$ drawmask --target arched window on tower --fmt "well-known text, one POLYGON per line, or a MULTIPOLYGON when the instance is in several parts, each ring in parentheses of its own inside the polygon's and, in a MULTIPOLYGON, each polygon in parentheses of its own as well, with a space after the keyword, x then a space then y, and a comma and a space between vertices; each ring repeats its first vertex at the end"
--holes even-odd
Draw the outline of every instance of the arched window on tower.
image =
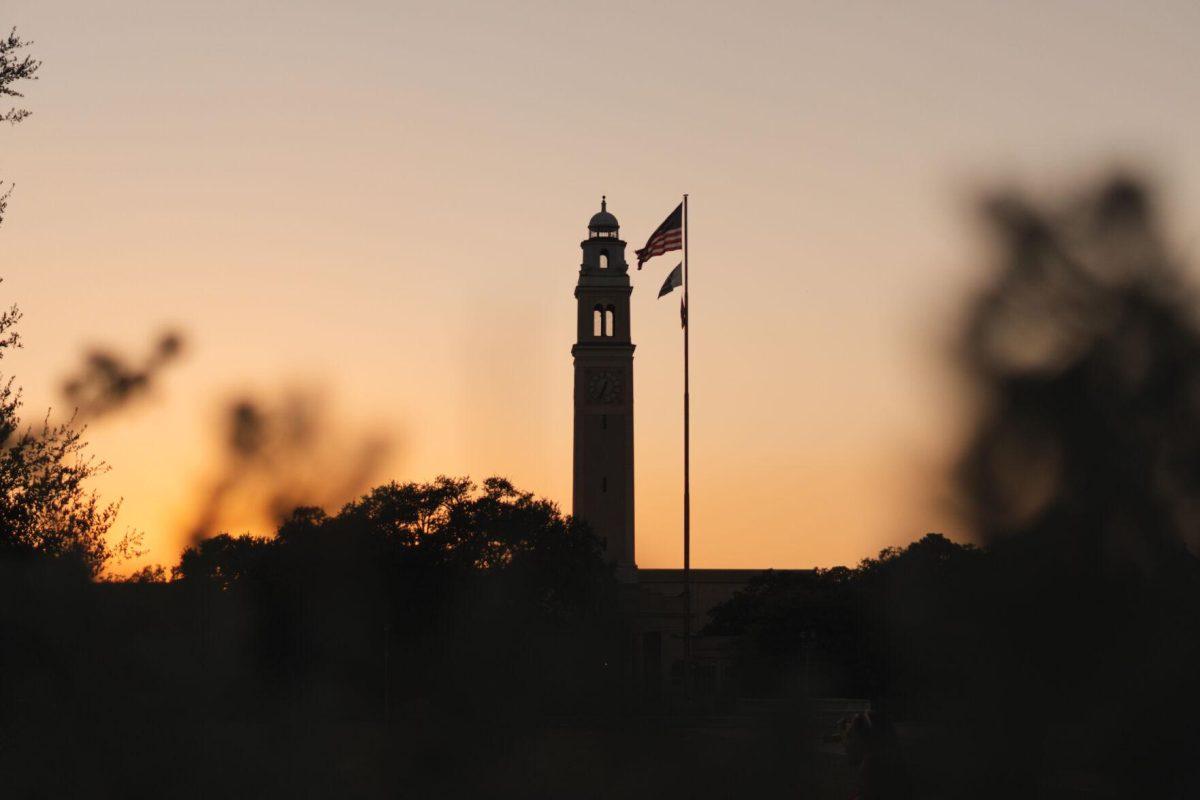
POLYGON ((609 264, 608 250, 602 250, 599 255, 599 269, 604 270, 608 268, 609 264))
POLYGON ((615 309, 613 305, 609 305, 605 311, 605 335, 612 338, 615 334, 615 309))
POLYGON ((594 307, 593 314, 593 337, 603 337, 605 334, 604 330, 605 318, 605 313, 603 307, 598 304, 594 307))

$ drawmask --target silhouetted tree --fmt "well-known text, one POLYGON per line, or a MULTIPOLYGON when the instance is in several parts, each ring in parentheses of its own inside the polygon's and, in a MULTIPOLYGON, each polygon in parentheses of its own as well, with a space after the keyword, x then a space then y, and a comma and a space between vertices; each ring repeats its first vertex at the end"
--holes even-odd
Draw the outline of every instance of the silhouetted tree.
POLYGON ((261 576, 260 560, 274 557, 292 559, 311 558, 313 568, 327 570, 349 558, 355 569, 419 569, 454 576, 481 574, 519 575, 532 601, 552 615, 582 601, 604 572, 601 545, 584 527, 560 513, 554 503, 517 490, 507 479, 488 478, 480 488, 468 479, 440 477, 432 483, 385 484, 350 503, 332 518, 317 508, 299 507, 280 525, 276 539, 220 534, 185 550, 174 573, 182 580, 211 580, 221 584, 261 576))
MULTIPOLYGON (((0 39, 0 97, 20 98, 24 96, 16 87, 22 81, 35 80, 41 62, 22 52, 31 43, 20 39, 14 27, 6 37, 0 39)), ((0 123, 5 122, 15 124, 26 118, 31 112, 26 109, 13 106, 5 110, 0 110, 0 123)), ((3 221, 12 187, 5 188, 0 182, 0 225, 3 221)))
POLYGON ((131 583, 137 584, 142 583, 165 583, 169 581, 171 576, 167 569, 158 563, 153 565, 147 565, 131 573, 125 580, 131 583))
POLYGON ((888 548, 854 568, 839 567, 801 572, 766 572, 725 603, 714 608, 705 633, 741 636, 741 666, 745 688, 753 692, 799 691, 806 682, 813 692, 867 697, 894 702, 902 696, 926 707, 940 703, 966 677, 960 660, 977 619, 977 588, 984 569, 984 554, 973 546, 954 543, 940 534, 930 534, 904 548, 888 548))
MULTIPOLYGON (((0 389, 0 555, 15 557, 38 556, 72 560, 79 563, 91 576, 99 575, 114 556, 130 554, 137 543, 135 535, 127 536, 113 547, 107 539, 117 512, 117 504, 105 504, 85 484, 107 467, 86 454, 81 430, 69 423, 53 425, 46 421, 37 430, 27 427, 22 432, 18 413, 21 403, 21 394, 10 377, 0 389)), ((15 305, 0 316, 0 357, 21 343, 14 328, 22 315, 15 305)))
POLYGON ((275 676, 275 684, 355 686, 362 695, 354 703, 368 702, 382 688, 347 676, 376 675, 388 641, 408 654, 392 666, 396 698, 415 695, 435 697, 474 714, 499 702, 536 705, 579 692, 586 677, 592 694, 605 688, 599 652, 616 608, 610 571, 603 561, 601 544, 581 525, 562 515, 553 503, 518 490, 505 480, 492 477, 479 486, 466 479, 441 477, 430 483, 387 484, 377 487, 331 516, 316 508, 300 507, 285 519, 274 538, 217 535, 186 549, 173 573, 181 586, 210 586, 240 600, 256 617, 259 671, 275 676), (561 676, 548 684, 546 674, 561 676))
POLYGON ((274 546, 274 540, 264 537, 257 537, 248 535, 234 536, 227 534, 219 534, 185 550, 181 555, 180 562, 172 570, 173 577, 177 579, 203 580, 213 583, 222 588, 227 588, 238 581, 261 577, 261 564, 274 546))
MULTIPOLYGON (((11 377, 0 386, 0 555, 9 557, 34 555, 73 560, 95 577, 117 552, 131 553, 137 538, 127 536, 114 548, 106 540, 118 509, 115 504, 102 504, 96 493, 85 488, 88 480, 104 470, 106 465, 87 456, 81 430, 69 423, 54 426, 47 420, 37 429, 26 427, 22 433, 18 412, 22 398, 11 377)), ((24 51, 30 43, 21 39, 14 28, 0 42, 0 98, 23 98, 17 87, 23 81, 35 80, 41 63, 24 51)), ((15 304, 0 316, 0 357, 21 344, 15 327, 22 315, 15 304)), ((15 124, 29 116, 29 110, 14 106, 0 112, 0 121, 15 124)), ((11 189, 0 192, 0 219, 1 223, 11 189)))

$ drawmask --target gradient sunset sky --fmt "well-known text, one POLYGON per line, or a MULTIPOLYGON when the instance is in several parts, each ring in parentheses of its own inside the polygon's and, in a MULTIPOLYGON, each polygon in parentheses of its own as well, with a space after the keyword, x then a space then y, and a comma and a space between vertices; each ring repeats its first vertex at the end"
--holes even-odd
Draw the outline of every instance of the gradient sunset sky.
MULTIPOLYGON (((686 191, 691 194, 694 502, 693 563, 702 567, 800 567, 851 562, 934 529, 961 536, 942 475, 962 423, 946 348, 965 294, 987 274, 971 204, 980 188, 1015 183, 1046 191, 1116 162, 1144 166, 1161 181, 1176 243, 1193 254, 1200 229, 1200 7, 1193 2, 815 3, 475 3, 8 0, 1 24, 15 25, 45 63, 25 102, 35 116, 0 133, 0 178, 17 184, 0 238, 4 301, 21 303, 25 348, 2 364, 26 388, 26 417, 67 414, 58 386, 91 344, 140 354, 166 326, 186 333, 188 352, 144 403, 90 427, 91 448, 113 467, 98 485, 106 496, 125 498, 119 526, 143 529, 151 561, 174 563, 215 452, 214 422, 223 399, 243 390, 270 396, 292 386, 320 387, 344 432, 383 432, 394 444, 375 480, 499 474, 570 509, 573 290, 586 223, 605 193, 632 252, 686 191)), ((658 258, 635 277, 637 562, 647 568, 681 563, 681 345, 676 300, 654 299, 673 257, 658 258)), ((231 530, 259 529, 260 519, 229 518, 231 530)))

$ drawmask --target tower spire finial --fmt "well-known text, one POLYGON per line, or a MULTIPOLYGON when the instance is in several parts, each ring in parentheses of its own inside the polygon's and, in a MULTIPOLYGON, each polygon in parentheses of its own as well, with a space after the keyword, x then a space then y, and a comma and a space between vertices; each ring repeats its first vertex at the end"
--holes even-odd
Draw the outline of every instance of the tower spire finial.
POLYGON ((606 212, 606 196, 602 194, 602 206, 601 210, 606 212))

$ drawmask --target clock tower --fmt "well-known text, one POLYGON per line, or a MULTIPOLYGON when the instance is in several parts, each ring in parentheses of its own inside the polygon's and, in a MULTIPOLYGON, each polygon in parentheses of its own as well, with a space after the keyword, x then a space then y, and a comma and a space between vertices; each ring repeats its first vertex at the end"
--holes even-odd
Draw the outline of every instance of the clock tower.
POLYGON ((587 238, 581 243, 582 259, 575 295, 577 302, 577 340, 572 349, 574 360, 574 422, 573 515, 589 525, 596 536, 606 543, 606 558, 616 566, 618 580, 632 582, 636 580, 634 541, 633 413, 633 350, 630 331, 630 281, 617 219, 606 210, 606 199, 602 199, 601 210, 590 219, 587 238))

